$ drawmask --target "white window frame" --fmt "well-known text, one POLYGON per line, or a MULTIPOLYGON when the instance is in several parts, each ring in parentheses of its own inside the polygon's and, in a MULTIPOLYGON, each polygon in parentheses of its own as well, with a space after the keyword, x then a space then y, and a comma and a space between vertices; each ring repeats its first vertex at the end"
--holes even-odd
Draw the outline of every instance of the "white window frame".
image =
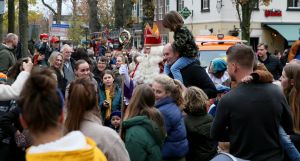
POLYGON ((163 18, 163 6, 164 8, 163 4, 163 0, 158 0, 158 20, 162 20, 163 18))
POLYGON ((180 11, 184 8, 184 0, 177 0, 177 8, 178 6, 177 11, 181 12, 180 11))
POLYGON ((300 9, 300 0, 288 0, 288 7, 289 9, 300 9), (290 1, 292 1, 292 6, 289 6, 290 3, 290 1), (298 1, 298 2, 297 1, 298 1), (297 3, 296 3, 297 2, 297 3))
POLYGON ((168 13, 170 10, 170 0, 165 0, 165 13, 168 13))
POLYGON ((201 7, 205 10, 209 9, 209 0, 203 0, 203 7, 201 7))

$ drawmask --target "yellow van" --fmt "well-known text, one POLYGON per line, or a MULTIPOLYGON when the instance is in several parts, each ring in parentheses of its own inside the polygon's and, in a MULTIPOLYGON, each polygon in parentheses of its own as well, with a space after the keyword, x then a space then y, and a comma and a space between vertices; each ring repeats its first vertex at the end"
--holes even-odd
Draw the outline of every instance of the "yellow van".
POLYGON ((241 40, 237 37, 231 36, 225 36, 222 34, 217 34, 219 35, 198 36, 195 37, 195 40, 197 45, 199 49, 199 59, 202 67, 208 67, 211 61, 216 58, 222 58, 226 60, 226 52, 229 47, 236 44, 247 42, 243 40, 241 40))

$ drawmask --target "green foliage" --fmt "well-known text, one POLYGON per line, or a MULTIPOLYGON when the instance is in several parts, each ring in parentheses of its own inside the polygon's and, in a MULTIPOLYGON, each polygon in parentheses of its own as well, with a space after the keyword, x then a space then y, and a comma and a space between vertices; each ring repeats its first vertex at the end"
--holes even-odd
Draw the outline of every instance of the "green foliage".
MULTIPOLYGON (((29 10, 28 13, 28 22, 29 26, 31 24, 37 24, 41 22, 42 20, 43 22, 43 14, 37 11, 29 10)), ((3 16, 3 31, 7 31, 8 27, 8 12, 6 11, 3 16)), ((15 25, 16 27, 19 26, 18 18, 19 16, 19 10, 16 10, 15 13, 15 25)))
POLYGON ((250 42, 250 24, 252 11, 254 10, 256 4, 258 3, 264 5, 268 5, 270 4, 272 0, 232 0, 238 14, 239 21, 240 23, 240 27, 242 31, 242 39, 248 41, 248 45, 250 42))
POLYGON ((69 40, 72 40, 74 44, 79 44, 81 39, 84 37, 85 33, 84 34, 84 29, 83 29, 79 26, 84 23, 82 19, 78 16, 74 17, 73 17, 71 22, 69 23, 71 24, 69 29, 68 32, 68 36, 69 40))

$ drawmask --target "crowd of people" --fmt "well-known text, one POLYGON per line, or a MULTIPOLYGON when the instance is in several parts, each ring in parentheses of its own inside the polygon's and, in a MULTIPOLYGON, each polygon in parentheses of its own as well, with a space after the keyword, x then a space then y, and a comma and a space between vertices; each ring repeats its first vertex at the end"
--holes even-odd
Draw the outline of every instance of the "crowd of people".
POLYGON ((223 160, 283 161, 287 160, 300 161, 300 63, 296 54, 284 64, 268 51, 267 44, 259 44, 257 54, 248 46, 241 44, 234 45, 227 50, 227 60, 213 59, 207 69, 201 67, 198 57, 198 48, 190 31, 185 27, 182 17, 175 11, 170 11, 163 20, 163 25, 174 33, 174 41, 163 46, 156 27, 145 26, 145 46, 141 51, 133 49, 117 51, 107 45, 107 41, 102 40, 99 49, 74 48, 67 44, 60 46, 58 38, 52 37, 49 44, 49 34, 40 34, 40 43, 35 45, 34 54, 30 57, 17 59, 13 51, 18 41, 18 35, 8 33, 4 42, 0 47, 0 160, 7 161, 73 160, 96 161, 194 161, 223 160))

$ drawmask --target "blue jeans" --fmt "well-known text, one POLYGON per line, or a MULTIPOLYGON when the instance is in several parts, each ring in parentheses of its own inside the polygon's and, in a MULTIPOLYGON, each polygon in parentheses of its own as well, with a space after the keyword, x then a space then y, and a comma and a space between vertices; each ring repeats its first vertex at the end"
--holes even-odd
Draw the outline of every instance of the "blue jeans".
POLYGON ((292 161, 300 161, 300 154, 293 144, 288 136, 282 127, 280 125, 279 130, 279 137, 281 145, 288 156, 292 161))
POLYGON ((185 57, 180 57, 171 67, 171 69, 169 65, 165 64, 164 69, 164 74, 168 74, 167 75, 171 72, 172 72, 173 78, 178 80, 182 82, 183 84, 183 80, 180 70, 184 68, 190 64, 198 60, 196 59, 185 57))

